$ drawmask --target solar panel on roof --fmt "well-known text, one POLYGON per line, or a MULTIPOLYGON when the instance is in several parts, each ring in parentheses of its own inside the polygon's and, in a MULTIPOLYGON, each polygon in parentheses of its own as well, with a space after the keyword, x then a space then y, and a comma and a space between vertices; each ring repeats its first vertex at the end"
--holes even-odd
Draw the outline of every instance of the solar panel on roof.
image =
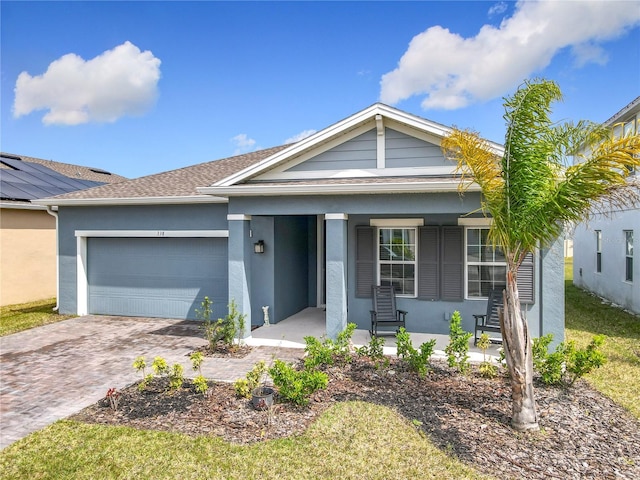
POLYGON ((98 186, 105 183, 86 180, 80 180, 67 177, 45 166, 19 160, 4 155, 0 158, 0 162, 11 168, 0 170, 0 197, 4 199, 23 200, 30 200, 48 197, 98 186))

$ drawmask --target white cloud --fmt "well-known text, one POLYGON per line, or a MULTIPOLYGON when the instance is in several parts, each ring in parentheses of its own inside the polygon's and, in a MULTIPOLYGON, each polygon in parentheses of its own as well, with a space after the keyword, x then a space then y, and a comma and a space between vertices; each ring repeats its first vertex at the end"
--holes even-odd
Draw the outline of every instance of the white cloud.
POLYGON ((284 141, 284 144, 295 143, 316 133, 317 131, 318 130, 309 129, 301 132, 289 138, 284 141))
POLYGON ((160 78, 160 60, 149 51, 141 52, 138 47, 127 41, 126 42, 87 61, 73 53, 65 55, 51 63, 44 74, 33 76, 26 72, 22 72, 16 81, 13 111, 15 117, 26 115, 37 110, 48 110, 42 120, 44 124, 74 125, 91 122, 113 122, 125 115, 141 115, 153 105, 157 97, 157 85, 160 78))
POLYGON ((501 96, 535 73, 543 70, 561 49, 571 46, 578 67, 590 62, 604 64, 607 56, 598 44, 622 35, 630 28, 640 23, 640 10, 636 1, 519 1, 516 6, 513 16, 502 21, 498 28, 485 24, 475 37, 464 38, 440 26, 431 27, 413 38, 396 69, 382 76, 380 98, 382 102, 394 104, 415 95, 425 95, 421 106, 426 109, 433 108, 452 109, 461 108, 477 101, 487 100, 501 96))
POLYGON ((235 145, 234 155, 237 155, 249 152, 255 150, 256 140, 249 138, 247 134, 242 133, 235 136, 229 140, 235 145))
POLYGON ((506 2, 499 2, 495 4, 489 9, 488 14, 490 17, 493 16, 500 15, 502 14, 507 10, 508 6, 506 2))

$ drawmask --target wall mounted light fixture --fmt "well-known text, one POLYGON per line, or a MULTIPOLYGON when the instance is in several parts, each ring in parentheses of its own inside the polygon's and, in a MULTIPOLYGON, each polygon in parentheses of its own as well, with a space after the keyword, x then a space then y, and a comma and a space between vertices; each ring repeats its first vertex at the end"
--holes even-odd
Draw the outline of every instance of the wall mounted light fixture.
POLYGON ((259 254, 265 253, 264 252, 264 241, 262 240, 257 241, 259 242, 254 243, 254 253, 259 254))

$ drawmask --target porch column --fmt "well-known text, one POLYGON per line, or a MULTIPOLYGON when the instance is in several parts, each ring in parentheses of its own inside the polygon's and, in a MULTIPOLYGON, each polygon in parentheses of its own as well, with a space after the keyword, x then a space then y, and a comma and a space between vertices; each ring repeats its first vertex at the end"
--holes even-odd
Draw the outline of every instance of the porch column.
POLYGON ((347 324, 347 225, 348 215, 341 213, 330 213, 325 215, 326 225, 326 333, 329 338, 335 339, 338 333, 345 329, 347 324))
POLYGON ((251 329, 251 310, 250 287, 251 256, 253 252, 253 248, 250 236, 250 224, 251 216, 242 214, 227 214, 229 235, 228 242, 228 261, 229 303, 234 300, 240 313, 246 315, 244 337, 249 337, 251 329))

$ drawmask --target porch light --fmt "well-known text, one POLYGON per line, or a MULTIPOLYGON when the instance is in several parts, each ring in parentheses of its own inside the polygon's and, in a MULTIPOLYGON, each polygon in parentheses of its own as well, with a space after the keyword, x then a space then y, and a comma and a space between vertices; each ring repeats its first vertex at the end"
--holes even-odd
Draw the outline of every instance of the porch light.
POLYGON ((262 240, 257 241, 259 242, 254 243, 254 253, 259 254, 265 253, 264 252, 264 241, 262 240))

